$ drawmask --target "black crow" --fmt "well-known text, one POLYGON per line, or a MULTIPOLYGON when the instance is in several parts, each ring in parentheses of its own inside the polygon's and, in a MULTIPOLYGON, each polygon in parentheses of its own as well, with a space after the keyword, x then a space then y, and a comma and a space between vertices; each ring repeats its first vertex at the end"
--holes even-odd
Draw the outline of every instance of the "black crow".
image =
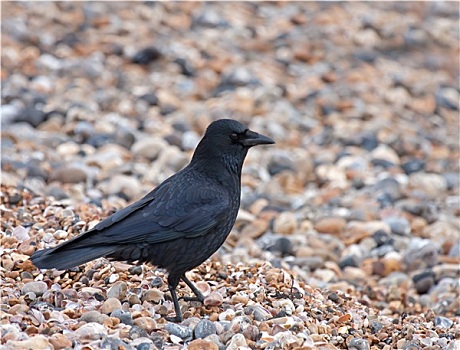
POLYGON ((88 231, 55 247, 36 251, 31 258, 37 268, 46 269, 54 268, 64 270, 80 265, 100 257, 104 257, 113 260, 151 264, 168 271, 168 285, 174 304, 176 316, 169 320, 180 322, 182 317, 175 289, 181 279, 191 288, 198 300, 203 301, 203 296, 190 280, 185 276, 185 272, 201 264, 208 258, 223 244, 235 222, 240 204, 242 166, 248 151, 252 146, 275 143, 272 139, 252 131, 242 124, 234 120, 222 119, 210 124, 196 149, 189 165, 166 180, 143 198, 107 218, 88 231))

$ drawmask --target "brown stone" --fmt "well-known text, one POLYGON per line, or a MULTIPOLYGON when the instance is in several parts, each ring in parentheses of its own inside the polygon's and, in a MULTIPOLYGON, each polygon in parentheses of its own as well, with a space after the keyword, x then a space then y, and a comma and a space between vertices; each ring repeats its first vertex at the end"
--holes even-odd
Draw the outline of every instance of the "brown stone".
POLYGON ((196 339, 188 344, 188 349, 191 350, 217 350, 219 349, 218 345, 210 341, 207 341, 203 339, 196 339))
POLYGON ((117 309, 121 309, 122 306, 120 300, 116 298, 108 298, 103 304, 101 308, 100 312, 104 314, 109 314, 112 312, 117 309))
POLYGON ((157 328, 157 325, 155 321, 150 317, 139 317, 135 319, 134 320, 134 324, 144 330, 148 333, 152 332, 153 330, 157 328))
POLYGON ((283 212, 275 219, 274 226, 274 233, 289 234, 291 234, 295 232, 297 228, 297 221, 294 214, 290 212, 283 212))
POLYGON ((72 347, 72 341, 65 336, 65 335, 58 333, 52 335, 49 339, 49 340, 52 346, 53 345, 55 350, 66 349, 71 349, 72 347))
POLYGON ((59 181, 63 183, 76 183, 85 182, 87 177, 87 175, 85 171, 81 169, 77 168, 70 168, 65 167, 67 168, 61 168, 54 171, 53 171, 51 179, 57 181, 59 181))
POLYGON ((248 236, 252 238, 258 238, 264 234, 267 230, 269 225, 267 221, 265 220, 260 219, 256 219, 249 224, 243 228, 242 233, 243 236, 248 236))
POLYGON ((142 297, 142 301, 147 301, 151 302, 158 303, 162 300, 164 300, 164 293, 161 291, 157 289, 150 289, 146 291, 145 291, 143 296, 142 297))
POLYGON ((6 348, 11 349, 22 349, 47 350, 52 348, 50 342, 42 335, 37 335, 26 340, 18 341, 11 341, 11 340, 6 343, 6 348))
POLYGON ((346 225, 346 221, 344 218, 340 217, 325 217, 320 219, 315 223, 314 228, 317 231, 321 233, 336 234, 340 234, 344 229, 346 225))
POLYGON ((223 302, 223 298, 221 294, 217 292, 212 292, 211 294, 204 299, 204 305, 207 306, 220 306, 223 302))

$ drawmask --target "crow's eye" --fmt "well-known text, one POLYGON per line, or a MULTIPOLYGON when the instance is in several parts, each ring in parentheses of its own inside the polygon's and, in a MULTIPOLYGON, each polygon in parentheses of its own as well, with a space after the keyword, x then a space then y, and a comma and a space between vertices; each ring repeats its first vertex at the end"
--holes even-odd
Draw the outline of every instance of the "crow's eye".
POLYGON ((232 133, 230 136, 232 140, 237 140, 239 137, 237 133, 232 133))

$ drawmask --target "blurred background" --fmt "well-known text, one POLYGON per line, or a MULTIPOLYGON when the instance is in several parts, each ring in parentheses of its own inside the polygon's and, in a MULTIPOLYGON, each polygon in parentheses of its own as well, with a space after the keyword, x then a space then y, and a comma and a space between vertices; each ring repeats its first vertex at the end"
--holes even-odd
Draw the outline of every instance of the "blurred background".
MULTIPOLYGON (((275 139, 277 145, 250 150, 243 172, 243 192, 241 212, 231 236, 213 259, 225 262, 269 261, 274 265, 289 268, 314 287, 360 290, 364 299, 387 302, 403 291, 411 296, 413 310, 434 309, 438 315, 459 315, 458 291, 459 231, 459 14, 458 2, 308 2, 264 3, 138 2, 2 2, 2 201, 14 207, 24 196, 23 190, 48 199, 39 206, 55 205, 72 211, 64 215, 56 208, 56 225, 44 228, 32 214, 2 220, 3 233, 10 236, 17 225, 27 226, 29 235, 54 243, 84 229, 90 220, 97 220, 135 200, 186 164, 209 122, 221 118, 234 118, 275 139), (55 235, 66 215, 78 215, 85 223, 55 235)), ((392 306, 392 313, 406 310, 408 304, 392 306)))

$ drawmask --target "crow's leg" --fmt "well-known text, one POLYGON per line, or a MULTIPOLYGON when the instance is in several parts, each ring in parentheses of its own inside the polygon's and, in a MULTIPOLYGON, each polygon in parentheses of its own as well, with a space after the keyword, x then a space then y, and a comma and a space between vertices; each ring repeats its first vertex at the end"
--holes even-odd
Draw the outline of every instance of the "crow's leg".
POLYGON ((173 317, 168 317, 170 316, 165 317, 166 320, 172 322, 182 322, 183 319, 182 314, 176 292, 176 288, 178 284, 180 278, 178 278, 174 276, 173 277, 169 276, 168 279, 168 285, 174 306, 176 315, 173 317))
POLYGON ((197 297, 183 297, 182 299, 186 301, 199 301, 203 303, 204 299, 204 297, 200 290, 185 276, 185 274, 184 274, 180 276, 182 277, 181 278, 188 286, 193 292, 196 296, 197 297))

